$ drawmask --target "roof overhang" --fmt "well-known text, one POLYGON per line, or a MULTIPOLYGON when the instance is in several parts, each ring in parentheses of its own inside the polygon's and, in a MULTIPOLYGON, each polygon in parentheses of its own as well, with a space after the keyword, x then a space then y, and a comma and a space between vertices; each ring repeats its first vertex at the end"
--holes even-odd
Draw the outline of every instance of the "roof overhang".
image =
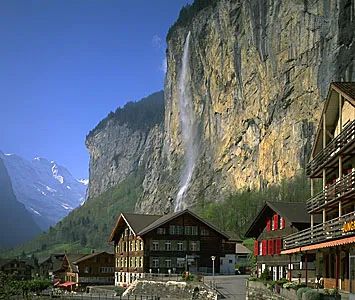
POLYGON ((355 236, 351 236, 346 238, 329 241, 316 244, 309 245, 290 249, 285 250, 281 251, 281 254, 292 254, 296 253, 310 251, 325 248, 334 247, 349 244, 355 243, 355 236))
POLYGON ((339 95, 340 95, 353 106, 355 107, 355 100, 345 92, 338 86, 336 82, 331 83, 328 91, 326 100, 324 105, 316 134, 311 153, 311 160, 323 147, 323 121, 324 115, 326 118, 326 127, 328 128, 335 125, 334 124, 339 113, 339 95))
POLYGON ((137 234, 130 225, 126 218, 125 217, 123 213, 121 213, 117 220, 115 225, 112 231, 108 240, 108 242, 110 242, 114 241, 114 237, 115 237, 117 231, 122 227, 123 228, 126 224, 134 234, 134 235, 138 235, 137 234))

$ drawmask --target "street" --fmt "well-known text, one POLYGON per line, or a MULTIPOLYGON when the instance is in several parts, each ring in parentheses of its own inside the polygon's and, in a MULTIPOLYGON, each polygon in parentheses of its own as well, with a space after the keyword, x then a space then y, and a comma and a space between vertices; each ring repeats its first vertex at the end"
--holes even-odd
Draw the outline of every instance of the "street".
MULTIPOLYGON (((225 276, 215 276, 215 281, 216 287, 218 291, 221 295, 221 299, 225 299, 244 300, 246 299, 246 279, 249 277, 246 275, 227 275, 225 276)), ((209 284, 212 280, 212 276, 206 276, 204 279, 205 283, 209 284)))

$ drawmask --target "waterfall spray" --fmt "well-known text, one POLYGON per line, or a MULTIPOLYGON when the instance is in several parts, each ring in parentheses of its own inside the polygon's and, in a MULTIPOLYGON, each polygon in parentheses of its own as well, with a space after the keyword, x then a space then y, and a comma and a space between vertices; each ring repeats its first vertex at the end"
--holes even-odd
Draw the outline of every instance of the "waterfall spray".
POLYGON ((191 181, 196 162, 198 151, 197 131, 191 94, 190 79, 189 53, 190 31, 186 38, 184 46, 181 71, 178 83, 178 93, 182 139, 184 150, 184 167, 181 174, 179 187, 174 210, 179 211, 186 208, 185 195, 191 181))

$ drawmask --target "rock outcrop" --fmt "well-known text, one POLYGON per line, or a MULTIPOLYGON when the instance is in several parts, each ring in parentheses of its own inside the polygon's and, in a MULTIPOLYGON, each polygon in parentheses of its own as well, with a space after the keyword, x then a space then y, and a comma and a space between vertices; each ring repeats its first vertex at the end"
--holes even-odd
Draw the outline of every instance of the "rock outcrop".
POLYGON ((157 125, 144 135, 137 131, 129 131, 125 125, 116 128, 108 122, 106 127, 96 132, 95 138, 86 140, 91 154, 90 171, 90 195, 95 196, 120 181, 131 171, 144 163, 145 177, 143 183, 144 191, 135 209, 142 212, 161 212, 170 208, 176 196, 184 156, 182 144, 178 99, 178 82, 184 44, 187 34, 191 32, 190 48, 191 92, 199 133, 199 152, 192 180, 185 199, 190 206, 202 199, 218 201, 231 192, 241 189, 261 189, 285 179, 291 178, 303 169, 309 157, 312 141, 315 133, 323 103, 330 81, 355 81, 355 17, 354 0, 276 1, 250 0, 246 1, 210 0, 203 5, 197 0, 192 6, 183 9, 178 20, 170 29, 167 40, 167 57, 168 69, 165 82, 165 123, 157 125))

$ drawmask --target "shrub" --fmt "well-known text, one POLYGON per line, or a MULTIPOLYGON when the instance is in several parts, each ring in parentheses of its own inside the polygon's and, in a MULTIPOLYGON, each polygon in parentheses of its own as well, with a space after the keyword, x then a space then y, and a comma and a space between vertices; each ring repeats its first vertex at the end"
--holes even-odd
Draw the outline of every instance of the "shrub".
POLYGON ((303 288, 299 288, 297 291, 297 300, 302 300, 302 297, 304 293, 312 289, 308 288, 309 287, 302 287, 303 288))
POLYGON ((282 278, 278 280, 277 279, 276 283, 281 286, 285 285, 284 284, 289 282, 286 278, 282 278))
POLYGON ((339 292, 337 288, 333 288, 335 289, 329 289, 329 295, 339 295, 339 292))
POLYGON ((316 290, 312 290, 314 289, 310 290, 309 290, 304 293, 304 297, 302 297, 306 299, 304 300, 320 300, 321 298, 321 297, 320 293, 316 290))
POLYGON ((250 277, 247 279, 250 281, 256 281, 259 279, 256 277, 252 277, 254 276, 250 277))
POLYGON ((266 267, 265 270, 261 273, 260 278, 260 280, 265 281, 270 281, 272 278, 270 273, 268 269, 266 267))

